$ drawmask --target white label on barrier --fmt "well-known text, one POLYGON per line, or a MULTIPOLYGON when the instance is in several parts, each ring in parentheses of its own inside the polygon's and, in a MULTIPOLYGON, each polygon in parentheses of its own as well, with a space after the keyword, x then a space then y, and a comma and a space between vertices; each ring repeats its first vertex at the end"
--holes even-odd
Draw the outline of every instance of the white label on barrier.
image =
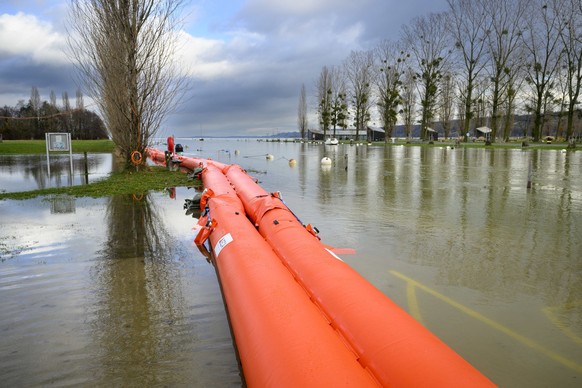
POLYGON ((229 232, 228 234, 224 235, 217 243, 214 248, 214 250, 216 257, 218 257, 222 249, 226 246, 231 242, 234 240, 229 232))

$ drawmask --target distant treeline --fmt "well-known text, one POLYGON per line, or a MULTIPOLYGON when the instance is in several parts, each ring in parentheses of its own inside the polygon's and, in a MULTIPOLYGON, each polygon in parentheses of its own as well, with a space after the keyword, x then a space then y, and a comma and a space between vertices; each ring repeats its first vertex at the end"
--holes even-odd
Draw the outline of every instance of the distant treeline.
POLYGON ((55 93, 51 91, 50 100, 41 101, 37 87, 32 87, 31 98, 27 102, 20 100, 14 107, 8 106, 0 107, 0 137, 7 140, 40 139, 44 139, 47 132, 70 132, 73 139, 83 140, 94 139, 103 139, 109 137, 104 124, 97 114, 84 108, 83 103, 83 97, 80 91, 77 91, 77 99, 75 108, 70 105, 67 93, 63 93, 61 106, 57 104, 55 93))
MULTIPOLYGON (((403 135, 396 124, 403 124, 405 136, 411 136, 419 124, 422 139, 428 138, 429 128, 441 129, 445 137, 473 134, 476 128, 486 126, 492 130, 491 138, 505 141, 517 134, 531 136, 535 142, 546 136, 569 139, 580 135, 582 131, 581 103, 582 91, 582 1, 575 0, 447 0, 447 11, 419 16, 403 24, 398 38, 388 37, 371 50, 352 51, 342 63, 323 67, 316 81, 315 97, 319 128, 326 134, 329 128, 355 128, 356 137, 370 125, 384 128, 387 137, 403 135)), ((298 126, 304 136, 307 108, 302 88, 298 112, 298 126)))

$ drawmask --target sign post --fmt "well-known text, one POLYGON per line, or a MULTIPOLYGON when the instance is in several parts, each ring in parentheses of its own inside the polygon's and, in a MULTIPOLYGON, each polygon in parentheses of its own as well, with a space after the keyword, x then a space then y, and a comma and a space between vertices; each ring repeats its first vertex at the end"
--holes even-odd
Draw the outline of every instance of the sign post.
POLYGON ((50 160, 49 153, 58 151, 61 152, 65 151, 69 151, 70 161, 70 170, 71 178, 73 175, 72 146, 71 141, 71 133, 45 133, 46 146, 47 158, 47 164, 49 180, 50 183, 50 160))

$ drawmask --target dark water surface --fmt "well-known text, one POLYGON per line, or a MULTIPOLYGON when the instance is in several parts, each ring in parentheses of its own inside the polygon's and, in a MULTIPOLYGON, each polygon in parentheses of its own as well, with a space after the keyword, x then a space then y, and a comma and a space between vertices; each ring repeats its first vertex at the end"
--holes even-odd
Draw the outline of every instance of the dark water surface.
POLYGON ((3 386, 89 385, 94 386, 215 386, 240 385, 240 379, 223 305, 213 268, 200 256, 192 245, 191 227, 193 220, 184 216, 181 210, 186 189, 178 191, 180 199, 172 200, 163 193, 151 193, 145 197, 122 196, 105 199, 72 199, 62 198, 0 202, 2 258, 0 270, 0 377, 3 386), (67 210, 55 214, 53 201, 72 201, 67 210))
MULTIPOLYGON (((508 387, 580 386, 582 382, 582 152, 524 150, 400 147, 335 146, 210 139, 203 142, 179 139, 186 152, 244 166, 270 191, 280 190, 286 203, 302 220, 318 227, 323 241, 331 245, 355 248, 358 254, 342 258, 495 382, 508 387), (322 156, 332 157, 333 165, 327 169, 320 166, 322 156), (526 189, 529 163, 533 170, 533 188, 526 189), (298 162, 293 168, 287 162, 292 158, 298 162), (268 152, 275 160, 264 158, 268 152)), ((239 386, 241 382, 215 272, 192 244, 194 219, 183 215, 183 199, 193 196, 193 189, 178 188, 175 201, 165 192, 152 192, 147 195, 95 199, 56 197, 24 201, 0 201, 0 380, 5 386, 88 385, 239 386)))
POLYGON ((112 153, 88 153, 86 160, 84 154, 72 154, 73 170, 71 174, 71 160, 69 155, 59 154, 51 154, 47 163, 46 154, 22 155, 0 155, 0 192, 16 192, 84 184, 88 181, 92 182, 105 177, 114 169, 114 159, 112 153), (48 174, 48 163, 50 162, 51 175, 48 174))

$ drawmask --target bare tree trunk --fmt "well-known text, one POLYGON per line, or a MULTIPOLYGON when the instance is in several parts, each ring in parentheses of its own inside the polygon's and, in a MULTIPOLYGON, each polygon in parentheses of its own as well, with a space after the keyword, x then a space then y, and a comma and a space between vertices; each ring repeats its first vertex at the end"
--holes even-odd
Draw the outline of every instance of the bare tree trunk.
POLYGON ((415 107, 416 105, 416 78, 413 70, 409 68, 405 71, 404 78, 404 83, 402 91, 403 114, 403 118, 405 129, 406 137, 408 140, 411 136, 414 119, 416 115, 415 107))
POLYGON ((299 100, 298 107, 298 126, 300 133, 301 139, 305 139, 306 132, 308 128, 307 109, 306 91, 304 83, 302 84, 299 100))
POLYGON ((442 92, 440 96, 439 113, 439 118, 442 124, 445 139, 448 139, 450 137, 452 114, 453 116, 453 109, 455 96, 454 95, 454 81, 452 73, 448 72, 443 77, 441 83, 441 88, 442 92))

